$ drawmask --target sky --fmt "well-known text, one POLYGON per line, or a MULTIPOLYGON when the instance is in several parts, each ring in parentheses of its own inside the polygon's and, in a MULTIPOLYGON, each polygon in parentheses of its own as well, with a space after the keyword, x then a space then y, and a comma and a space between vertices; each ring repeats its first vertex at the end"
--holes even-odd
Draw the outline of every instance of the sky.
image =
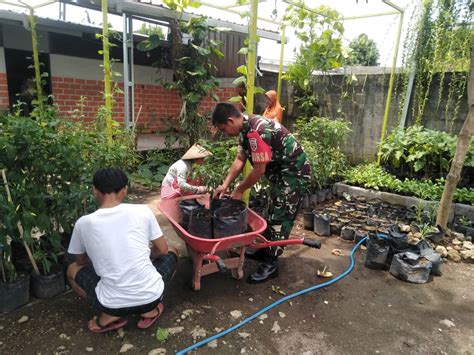
MULTIPOLYGON (((390 67, 393 61, 396 37, 399 20, 399 14, 355 20, 344 20, 344 39, 345 45, 360 34, 365 33, 376 42, 380 55, 379 62, 381 66, 390 67)), ((329 6, 340 12, 344 17, 364 15, 394 11, 394 9, 379 0, 305 0, 306 7, 313 8, 323 5, 329 6)), ((85 23, 89 21, 100 27, 102 20, 100 12, 96 12, 82 8, 68 5, 66 12, 66 21, 85 23)), ((259 3, 259 16, 279 22, 283 15, 288 4, 281 0, 267 0, 259 3), (277 18, 271 18, 273 9, 277 10, 277 18)), ((394 4, 405 9, 403 25, 404 30, 401 36, 401 43, 398 56, 397 66, 401 65, 403 42, 413 13, 420 5, 420 0, 391 0, 394 4)), ((237 15, 204 6, 197 9, 192 9, 192 12, 220 19, 242 24, 246 24, 247 20, 237 15)), ((261 39, 259 45, 258 51, 263 60, 272 61, 278 61, 280 56, 280 45, 271 40, 261 39)), ((295 50, 300 44, 294 35, 292 28, 287 28, 286 33, 289 41, 285 46, 284 61, 293 61, 295 50)), ((58 19, 59 13, 59 4, 55 3, 44 7, 37 10, 38 16, 58 19)), ((122 31, 122 19, 117 16, 109 16, 109 21, 116 30, 122 31)), ((279 32, 279 27, 264 21, 258 21, 258 27, 279 32)), ((208 0, 206 2, 222 6, 235 4, 236 0, 208 0)), ((2 4, 0 0, 0 9, 14 9, 21 12, 21 9, 2 4)), ((234 7, 235 11, 243 12, 248 10, 248 6, 234 7)), ((44 0, 23 0, 28 3, 33 4, 44 2, 44 0)), ((156 4, 161 4, 160 0, 149 0, 156 4)), ((137 28, 141 25, 137 23, 133 28, 137 28)))

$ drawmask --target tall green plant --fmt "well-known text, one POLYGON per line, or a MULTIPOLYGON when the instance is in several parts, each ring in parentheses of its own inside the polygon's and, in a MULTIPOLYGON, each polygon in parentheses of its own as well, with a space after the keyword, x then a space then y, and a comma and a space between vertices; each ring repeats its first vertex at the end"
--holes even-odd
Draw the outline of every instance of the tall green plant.
POLYGON ((296 102, 299 106, 301 115, 305 117, 310 117, 318 114, 318 109, 317 98, 312 91, 312 87, 314 82, 313 75, 314 71, 322 71, 324 72, 344 66, 345 58, 342 42, 342 37, 344 30, 341 16, 337 11, 325 6, 321 6, 313 10, 307 9, 303 1, 299 1, 289 6, 283 20, 294 28, 296 36, 302 43, 297 54, 295 62, 289 66, 284 76, 284 78, 292 83, 296 89, 296 102))
POLYGON ((312 180, 312 188, 325 188, 343 174, 346 168, 347 164, 345 156, 340 148, 347 134, 350 130, 347 121, 340 119, 332 119, 316 117, 309 119, 301 119, 296 122, 295 127, 295 131, 304 148, 311 166, 312 180))
MULTIPOLYGON (((207 17, 192 18, 187 22, 182 21, 182 11, 188 7, 198 7, 200 3, 190 0, 168 0, 163 2, 173 10, 177 12, 176 20, 172 22, 172 65, 174 72, 174 82, 165 84, 166 89, 173 89, 177 91, 182 101, 179 117, 182 131, 187 135, 189 145, 193 144, 207 132, 207 118, 199 112, 199 105, 202 99, 208 95, 216 102, 220 99, 212 91, 220 85, 213 74, 217 69, 211 60, 212 57, 223 58, 224 54, 219 49, 222 43, 216 40, 209 40, 209 34, 220 30, 219 28, 207 25, 207 17), (183 33, 188 34, 191 38, 188 42, 183 44, 183 33)), ((148 41, 146 46, 140 46, 139 49, 150 51, 160 44, 156 41, 148 41)))

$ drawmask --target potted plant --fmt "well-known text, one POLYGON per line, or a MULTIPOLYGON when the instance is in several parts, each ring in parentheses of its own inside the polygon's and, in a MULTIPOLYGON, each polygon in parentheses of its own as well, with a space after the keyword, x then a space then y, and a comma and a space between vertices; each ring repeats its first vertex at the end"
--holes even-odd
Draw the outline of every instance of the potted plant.
POLYGON ((0 238, 0 271, 1 275, 0 280, 0 312, 5 313, 9 312, 25 304, 29 301, 30 281, 29 275, 21 274, 17 274, 15 267, 11 261, 11 251, 10 246, 7 240, 8 237, 5 236, 0 238))
POLYGON ((53 235, 48 235, 34 241, 31 246, 34 260, 39 267, 36 268, 40 271, 38 273, 35 267, 31 275, 31 289, 34 296, 38 298, 50 298, 64 291, 65 287, 65 281, 63 271, 61 266, 58 262, 57 255, 60 249, 60 240, 53 235))

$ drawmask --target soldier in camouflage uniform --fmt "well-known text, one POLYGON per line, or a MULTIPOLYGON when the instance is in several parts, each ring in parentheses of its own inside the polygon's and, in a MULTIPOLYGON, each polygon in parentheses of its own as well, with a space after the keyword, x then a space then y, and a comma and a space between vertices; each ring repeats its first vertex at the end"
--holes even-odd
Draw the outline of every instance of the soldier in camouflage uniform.
MULTIPOLYGON (((216 189, 214 196, 222 197, 230 185, 241 172, 248 159, 254 168, 249 174, 231 193, 231 198, 241 199, 243 192, 253 186, 264 175, 268 178, 270 185, 270 204, 268 222, 268 229, 264 232, 265 236, 271 240, 287 239, 290 235, 300 202, 310 178, 310 167, 303 149, 292 134, 283 126, 277 122, 258 115, 243 116, 233 105, 226 103, 220 103, 215 107, 212 117, 213 125, 228 136, 239 136, 239 151, 223 184, 216 189)), ((269 248, 265 250, 261 249, 253 253, 246 253, 247 257, 263 260, 263 262, 256 271, 249 276, 248 281, 252 283, 264 282, 278 275, 278 263, 277 258, 282 252, 281 248, 269 248)))

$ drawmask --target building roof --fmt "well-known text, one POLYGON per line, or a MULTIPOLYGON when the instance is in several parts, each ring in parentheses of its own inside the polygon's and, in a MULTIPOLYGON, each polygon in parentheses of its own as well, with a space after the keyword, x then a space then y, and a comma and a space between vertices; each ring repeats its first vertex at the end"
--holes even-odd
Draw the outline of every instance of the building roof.
MULTIPOLYGON (((173 11, 161 5, 152 4, 140 2, 139 0, 108 0, 108 4, 109 12, 119 15, 125 14, 133 15, 156 20, 160 20, 168 22, 176 18, 176 13, 173 11)), ((232 31, 237 33, 248 34, 248 26, 219 19, 208 17, 207 19, 207 23, 212 26, 229 28, 232 31)), ((62 2, 73 5, 92 9, 100 11, 101 7, 101 0, 62 0, 62 2)), ((257 29, 257 34, 259 37, 278 41, 282 40, 279 32, 261 29, 257 29)), ((192 18, 202 17, 202 15, 190 13, 191 12, 183 12, 182 19, 186 21, 192 18)))

